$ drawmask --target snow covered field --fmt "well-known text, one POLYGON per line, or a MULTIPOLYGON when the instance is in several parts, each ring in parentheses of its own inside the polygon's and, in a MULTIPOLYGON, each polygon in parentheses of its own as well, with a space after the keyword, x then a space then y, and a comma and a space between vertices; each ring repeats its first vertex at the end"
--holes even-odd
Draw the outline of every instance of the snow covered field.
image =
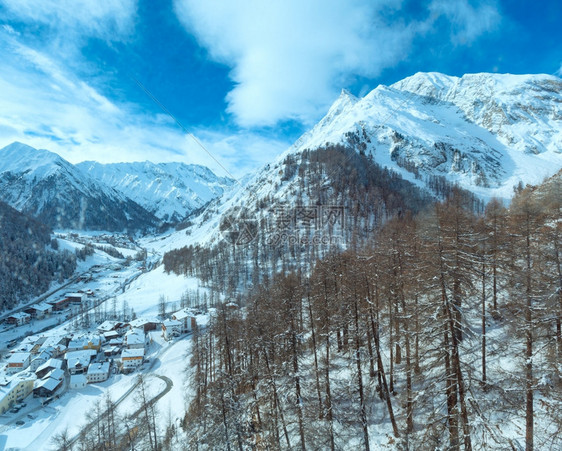
MULTIPOLYGON (((186 393, 185 378, 191 344, 189 334, 168 342, 163 339, 161 330, 150 332, 150 345, 147 349, 147 363, 131 374, 111 374, 109 380, 101 383, 88 384, 84 389, 67 390, 45 407, 40 404, 44 398, 34 398, 30 395, 24 401, 27 405, 17 414, 8 412, 0 417, 0 450, 33 450, 52 449, 51 442, 53 437, 65 431, 72 437, 79 433, 86 421, 86 414, 94 409, 95 404, 109 395, 114 402, 121 399, 136 384, 136 376, 141 372, 147 375, 148 394, 151 398, 166 389, 166 383, 157 375, 166 376, 173 384, 169 390, 156 404, 162 422, 172 421, 177 425, 186 410, 185 398, 186 393), (16 420, 24 423, 16 426, 16 420)), ((135 263, 118 270, 111 269, 119 260, 98 251, 81 264, 79 271, 83 272, 95 265, 101 267, 90 282, 79 282, 65 288, 65 292, 81 289, 92 289, 98 297, 108 298, 99 308, 109 310, 114 302, 119 306, 128 305, 139 318, 152 318, 158 315, 158 299, 163 296, 167 302, 167 311, 171 312, 173 306, 179 309, 181 296, 187 291, 199 289, 197 280, 164 273, 162 265, 149 272, 139 272, 139 264, 135 263)), ((0 339, 4 343, 49 327, 42 335, 51 335, 71 330, 76 334, 94 331, 97 324, 92 324, 89 330, 77 330, 72 320, 65 320, 66 315, 54 315, 48 319, 35 321, 23 327, 0 331, 0 339)), ((118 411, 119 415, 127 415, 139 408, 135 390, 119 402, 118 411)), ((75 243, 64 241, 62 245, 69 248, 76 247, 75 243)), ((206 318, 201 315, 197 321, 204 325, 206 318)))

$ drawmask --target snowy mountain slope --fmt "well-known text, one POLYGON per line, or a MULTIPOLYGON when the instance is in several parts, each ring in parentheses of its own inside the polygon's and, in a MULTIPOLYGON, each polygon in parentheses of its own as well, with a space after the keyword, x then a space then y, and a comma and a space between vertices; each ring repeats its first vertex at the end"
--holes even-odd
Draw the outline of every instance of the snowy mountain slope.
POLYGON ((119 192, 96 181, 59 156, 46 150, 38 150, 24 144, 16 142, 0 149, 0 199, 20 211, 30 214, 51 227, 58 228, 92 229, 114 231, 146 228, 154 225, 158 222, 155 217, 139 205, 119 192))
POLYGON ((225 177, 218 177, 209 169, 203 166, 178 163, 159 163, 143 162, 104 164, 89 161, 77 164, 77 167, 90 176, 115 189, 135 201, 160 219, 165 221, 176 222, 181 220, 194 210, 201 207, 216 197, 222 195, 225 190, 232 186, 234 181, 225 177))
MULTIPOLYGON (((562 168, 562 109, 561 79, 545 75, 516 76, 491 74, 475 74, 457 78, 435 73, 416 75, 390 86, 379 86, 363 98, 358 98, 344 90, 321 121, 274 161, 257 171, 243 186, 211 204, 195 219, 187 237, 183 231, 169 236, 160 243, 163 251, 190 244, 210 245, 220 239, 220 224, 224 214, 241 208, 258 218, 259 204, 294 204, 298 198, 304 204, 313 199, 307 199, 307 172, 298 169, 295 176, 286 178, 287 160, 298 168, 306 166, 305 151, 325 147, 327 143, 344 145, 373 158, 376 163, 393 171, 425 192, 435 177, 442 177, 450 183, 456 183, 485 200, 495 196, 509 201, 518 182, 536 185, 562 168)), ((323 174, 326 183, 335 176, 334 172, 323 174)))
POLYGON ((549 152, 561 153, 562 149, 562 140, 560 130, 560 124, 562 120, 562 79, 548 75, 468 74, 460 78, 433 73, 418 73, 391 86, 394 88, 454 104, 466 115, 467 119, 497 135, 499 141, 514 149, 535 154, 549 152))
POLYGON ((346 144, 372 155, 377 162, 396 171, 410 180, 439 175, 459 184, 485 198, 492 196, 511 197, 513 186, 519 182, 537 184, 562 166, 562 82, 559 78, 545 75, 520 76, 489 74, 475 74, 457 78, 434 73, 426 74, 420 73, 388 87, 379 86, 363 98, 359 99, 344 91, 325 116, 312 130, 302 136, 286 153, 298 153, 305 149, 314 149, 328 142, 346 144))

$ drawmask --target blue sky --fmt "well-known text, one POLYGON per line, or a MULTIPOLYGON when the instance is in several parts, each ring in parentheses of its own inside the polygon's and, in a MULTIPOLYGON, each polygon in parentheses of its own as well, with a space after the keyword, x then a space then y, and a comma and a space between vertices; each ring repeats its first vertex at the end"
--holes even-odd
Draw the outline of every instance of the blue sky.
POLYGON ((139 86, 139 82, 236 178, 273 159, 324 115, 343 87, 360 96, 381 84, 389 84, 420 71, 437 71, 452 75, 475 72, 543 73, 561 75, 562 64, 561 1, 485 0, 270 0, 266 1, 170 0, 0 0, 0 148, 15 140, 57 152, 70 161, 97 160, 103 162, 130 161, 181 161, 208 165, 222 176, 226 171, 210 158, 139 86))

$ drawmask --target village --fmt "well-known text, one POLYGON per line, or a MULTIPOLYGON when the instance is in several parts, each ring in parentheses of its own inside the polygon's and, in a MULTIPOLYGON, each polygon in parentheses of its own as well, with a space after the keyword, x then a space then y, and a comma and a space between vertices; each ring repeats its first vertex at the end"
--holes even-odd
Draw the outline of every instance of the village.
MULTIPOLYGON (((167 341, 191 332, 197 327, 195 312, 189 308, 183 308, 163 318, 136 318, 128 321, 106 320, 79 334, 71 332, 71 327, 58 328, 27 336, 17 343, 9 342, 11 346, 0 361, 0 414, 16 414, 27 405, 27 397, 40 398, 43 407, 64 393, 82 389, 88 385, 108 381, 114 373, 130 374, 148 362, 148 355, 155 336, 167 341)), ((92 289, 74 293, 67 293, 61 297, 31 305, 23 311, 7 315, 4 326, 23 327, 30 322, 63 316, 67 324, 99 303, 91 303, 95 295, 92 289)))

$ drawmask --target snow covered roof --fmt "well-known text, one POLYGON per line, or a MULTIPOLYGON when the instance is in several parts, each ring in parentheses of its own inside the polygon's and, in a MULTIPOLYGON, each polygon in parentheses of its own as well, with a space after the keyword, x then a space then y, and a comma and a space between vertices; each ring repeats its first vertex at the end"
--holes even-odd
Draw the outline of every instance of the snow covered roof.
POLYGON ((73 385, 84 385, 84 387, 87 383, 87 379, 85 375, 83 374, 76 374, 70 376, 70 384, 73 385))
POLYGON ((29 360, 31 354, 27 352, 17 352, 13 354, 12 354, 8 360, 9 365, 11 363, 18 363, 22 364, 29 360))
POLYGON ((137 318, 129 323, 132 329, 133 328, 142 328, 144 325, 152 323, 160 324, 161 322, 162 321, 155 319, 157 318, 137 318))
POLYGON ((144 348, 138 348, 136 349, 125 349, 122 351, 121 358, 140 358, 144 357, 144 348))
POLYGON ((50 368, 57 369, 61 369, 63 364, 63 361, 58 359, 51 358, 37 368, 36 372, 40 372, 46 369, 50 368))
POLYGON ((86 366, 90 363, 91 357, 98 353, 94 350, 90 349, 86 350, 67 352, 65 355, 65 359, 67 360, 67 364, 68 368, 76 368, 77 364, 81 364, 82 366, 86 366))
POLYGON ((16 375, 11 376, 7 376, 3 375, 0 379, 0 400, 14 389, 20 382, 25 381, 35 381, 37 378, 33 373, 26 371, 15 374, 16 375))
POLYGON ((101 332, 108 332, 115 329, 116 326, 120 324, 120 322, 116 321, 106 320, 97 327, 97 330, 101 332))
POLYGON ((29 317, 31 316, 27 313, 23 312, 16 312, 18 313, 14 313, 8 316, 8 318, 21 319, 31 318, 29 317))
POLYGON ((33 310, 45 312, 51 310, 52 310, 52 305, 42 302, 31 306, 30 308, 35 309, 33 310))
POLYGON ((178 320, 170 319, 163 321, 163 325, 167 328, 172 327, 177 327, 181 326, 182 323, 178 320))
POLYGON ((102 363, 91 363, 88 369, 87 374, 91 375, 94 374, 108 374, 109 372, 109 362, 106 362, 102 363))
POLYGON ((63 370, 59 368, 56 368, 49 372, 43 379, 50 378, 56 379, 60 381, 61 380, 64 378, 64 374, 65 374, 63 370))
POLYGON ((56 389, 62 381, 57 379, 51 378, 47 378, 41 380, 37 382, 36 383, 34 388, 37 389, 42 387, 52 392, 52 391, 57 390, 56 389))
POLYGON ((146 339, 145 336, 144 332, 138 329, 133 329, 129 331, 128 331, 125 336, 128 345, 135 344, 144 344, 146 339))
POLYGON ((193 311, 190 309, 186 308, 176 312, 172 315, 176 320, 180 320, 191 317, 194 317, 193 311))

